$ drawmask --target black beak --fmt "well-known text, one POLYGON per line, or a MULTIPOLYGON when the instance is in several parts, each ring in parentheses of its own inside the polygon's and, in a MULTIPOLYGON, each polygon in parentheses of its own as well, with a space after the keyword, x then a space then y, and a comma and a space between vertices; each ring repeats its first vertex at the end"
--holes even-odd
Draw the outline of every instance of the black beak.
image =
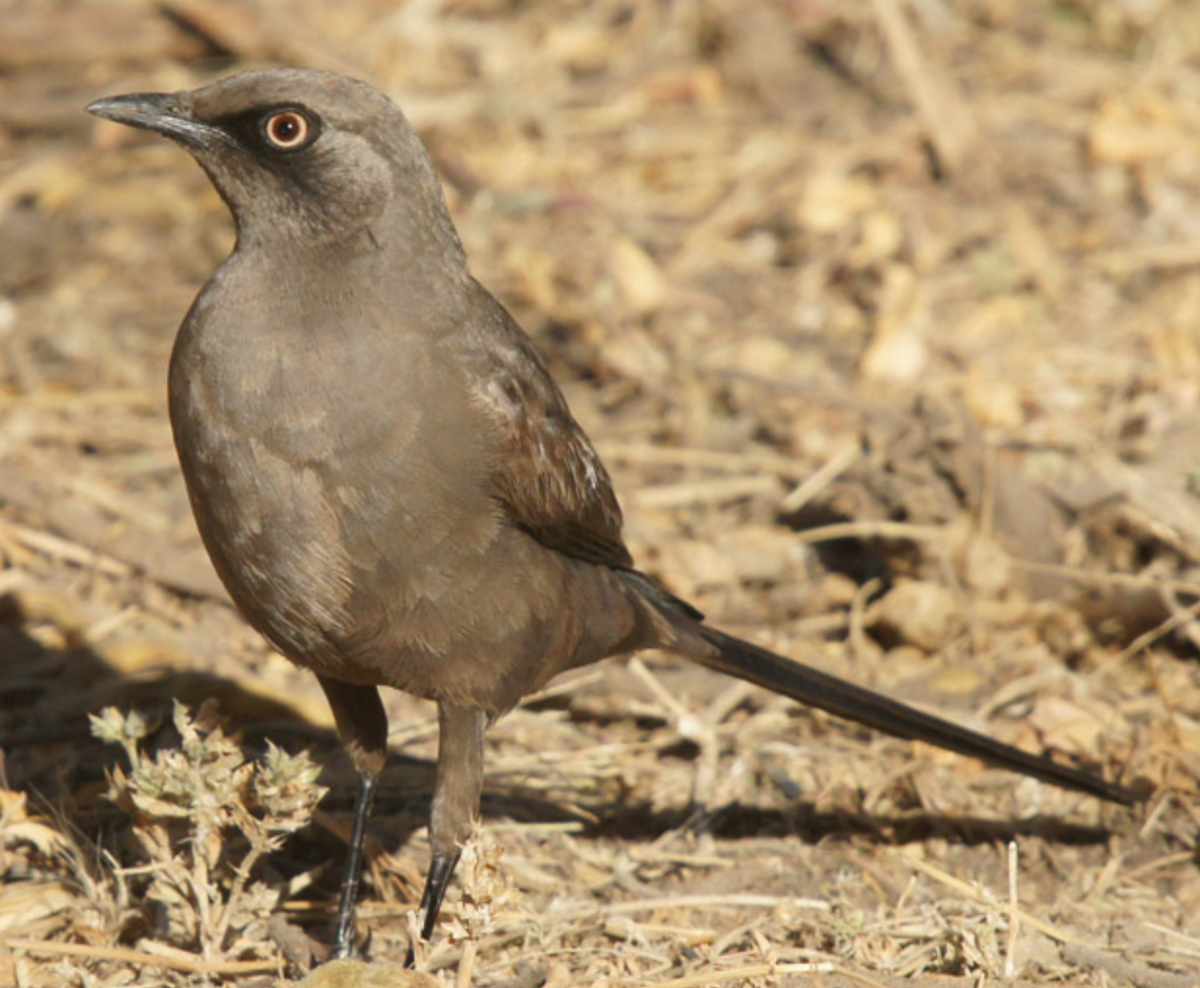
POLYGON ((211 125, 194 119, 185 96, 165 94, 130 94, 100 99, 89 104, 85 109, 93 115, 119 123, 161 134, 190 147, 200 149, 228 139, 223 131, 211 125))

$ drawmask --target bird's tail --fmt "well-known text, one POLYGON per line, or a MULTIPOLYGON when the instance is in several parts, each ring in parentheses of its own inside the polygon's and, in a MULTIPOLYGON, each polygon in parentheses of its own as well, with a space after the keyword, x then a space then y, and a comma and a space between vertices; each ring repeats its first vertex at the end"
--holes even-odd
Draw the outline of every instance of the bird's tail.
POLYGON ((657 643, 703 665, 892 736, 919 740, 1036 778, 1065 789, 1083 792, 1113 802, 1130 805, 1145 801, 1147 793, 1110 782, 1097 775, 1018 749, 772 652, 704 624, 702 614, 637 570, 618 570, 618 577, 670 628, 657 643))
POLYGON ((894 736, 919 740, 1069 789, 1087 793, 1106 800, 1129 805, 1142 801, 1145 796, 1092 774, 1016 748, 799 663, 705 625, 693 625, 694 630, 713 650, 687 650, 688 657, 706 666, 766 688, 838 716, 894 736))

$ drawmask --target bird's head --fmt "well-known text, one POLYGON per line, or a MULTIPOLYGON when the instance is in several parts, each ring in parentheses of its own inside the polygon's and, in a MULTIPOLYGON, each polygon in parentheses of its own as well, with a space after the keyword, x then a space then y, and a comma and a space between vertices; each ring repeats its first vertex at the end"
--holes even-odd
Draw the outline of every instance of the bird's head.
POLYGON ((309 70, 285 69, 245 72, 190 92, 129 94, 99 100, 86 107, 93 115, 165 135, 186 148, 206 171, 238 221, 239 243, 322 244, 368 235, 374 240, 419 241, 439 254, 462 255, 429 155, 401 111, 388 97, 366 83, 340 75, 309 70))

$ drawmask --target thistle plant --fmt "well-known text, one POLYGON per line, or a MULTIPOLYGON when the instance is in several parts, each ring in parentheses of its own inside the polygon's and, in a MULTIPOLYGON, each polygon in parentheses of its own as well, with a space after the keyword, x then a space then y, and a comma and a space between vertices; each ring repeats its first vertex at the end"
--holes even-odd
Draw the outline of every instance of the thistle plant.
POLYGON ((145 862, 122 870, 128 881, 144 882, 143 899, 153 906, 152 923, 158 936, 176 946, 199 951, 206 960, 217 961, 257 952, 266 939, 266 923, 281 893, 253 876, 260 859, 280 847, 287 835, 306 826, 325 789, 315 783, 320 771, 304 752, 292 756, 269 743, 267 752, 258 762, 247 762, 237 739, 224 733, 213 701, 207 701, 194 716, 176 701, 173 718, 181 746, 147 755, 141 746, 151 727, 141 715, 108 708, 91 717, 92 732, 101 740, 121 745, 129 762, 128 772, 119 767, 108 771, 108 797, 131 814, 134 834, 145 862))

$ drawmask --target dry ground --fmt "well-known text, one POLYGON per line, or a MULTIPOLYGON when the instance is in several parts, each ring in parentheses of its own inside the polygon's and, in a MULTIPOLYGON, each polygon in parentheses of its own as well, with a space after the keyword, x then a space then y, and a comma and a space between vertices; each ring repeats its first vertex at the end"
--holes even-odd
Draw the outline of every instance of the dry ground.
MULTIPOLYGON (((444 980, 489 985, 973 985, 1015 974, 1020 984, 1181 986, 1199 983, 1200 576, 1200 19, 1191 0, 673 0, 356 0, 94 0, 4 0, 0 15, 0 985, 292 984, 327 935, 353 784, 314 682, 268 651, 231 611, 198 546, 173 457, 163 385, 174 326, 231 241, 230 222, 200 171, 174 146, 86 118, 81 105, 111 92, 186 88, 243 67, 285 63, 344 70, 382 86, 404 106, 434 154, 475 269, 534 335, 606 458, 626 507, 630 543, 643 566, 731 630, 1035 750, 1051 750, 1156 789, 1146 808, 1125 812, 913 744, 880 738, 658 655, 584 672, 504 719, 493 732, 484 814, 503 858, 486 858, 424 963, 444 980), (247 840, 225 831, 151 853, 145 835, 168 830, 143 801, 137 840, 128 810, 105 798, 104 768, 129 763, 90 734, 86 713, 135 707, 168 726, 172 696, 196 707, 213 696, 241 740, 191 738, 211 780, 272 738, 290 752, 310 747, 330 790, 316 817, 236 887, 247 840), (233 894, 245 909, 215 941, 196 932, 233 894), (180 861, 190 865, 174 901, 162 891, 180 861)), ((399 960, 421 872, 435 721, 427 704, 392 695, 395 750, 374 823, 364 920, 376 960, 399 960)), ((166 726, 146 740, 168 758, 178 740, 166 726)))

